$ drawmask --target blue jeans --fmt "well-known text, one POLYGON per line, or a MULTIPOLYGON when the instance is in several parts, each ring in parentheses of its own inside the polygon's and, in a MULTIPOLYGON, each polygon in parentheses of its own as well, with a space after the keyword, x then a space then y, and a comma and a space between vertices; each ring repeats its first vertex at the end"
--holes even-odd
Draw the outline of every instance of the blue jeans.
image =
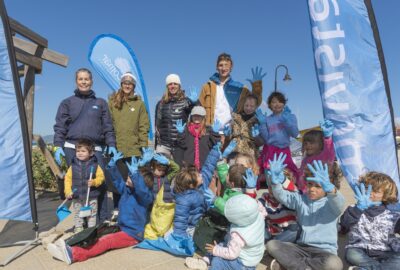
POLYGON ((209 270, 254 270, 257 268, 255 267, 250 267, 244 266, 240 260, 238 258, 234 260, 227 260, 220 257, 213 257, 211 263, 209 270))
POLYGON ((392 269, 399 269, 400 265, 400 254, 392 251, 382 252, 381 256, 369 256, 365 249, 357 248, 347 248, 345 256, 347 261, 352 265, 361 267, 365 269, 372 270, 378 270, 383 269, 381 270, 392 269))

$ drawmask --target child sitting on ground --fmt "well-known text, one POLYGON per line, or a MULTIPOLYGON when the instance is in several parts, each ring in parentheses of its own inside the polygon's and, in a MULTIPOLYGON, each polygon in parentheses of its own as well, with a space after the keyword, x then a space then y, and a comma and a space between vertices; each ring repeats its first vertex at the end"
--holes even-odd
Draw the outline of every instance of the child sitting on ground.
POLYGON ((123 158, 123 154, 119 152, 112 157, 106 169, 112 176, 113 184, 121 195, 119 205, 118 226, 120 231, 115 233, 109 234, 99 238, 95 244, 86 248, 75 246, 71 247, 67 245, 63 239, 58 240, 55 244, 49 244, 47 248, 52 256, 69 264, 76 262, 80 262, 101 254, 109 250, 127 247, 135 245, 143 240, 144 227, 147 221, 149 205, 153 202, 153 195, 151 190, 153 183, 153 176, 150 170, 144 170, 141 175, 138 170, 138 163, 133 156, 131 164, 127 164, 129 171, 128 177, 126 183, 118 170, 116 163, 119 159, 123 158))
POLYGON ((87 226, 92 227, 96 226, 97 214, 97 200, 100 193, 99 188, 103 183, 105 179, 103 171, 98 164, 96 156, 94 154, 94 145, 89 139, 80 139, 76 146, 76 155, 73 159, 70 167, 69 167, 65 176, 64 190, 66 198, 72 199, 72 205, 74 213, 74 233, 81 232, 84 228, 85 218, 80 217, 79 214, 80 210, 86 203, 88 189, 90 188, 89 198, 90 214, 87 218, 87 226))
POLYGON ((400 239, 394 236, 400 232, 400 213, 391 211, 387 207, 388 204, 396 203, 398 194, 395 182, 386 174, 375 172, 370 172, 360 177, 360 185, 355 187, 355 190, 357 202, 355 206, 349 206, 346 210, 341 218, 340 224, 342 233, 349 233, 346 248, 346 259, 350 264, 355 265, 352 269, 398 269, 400 264, 400 239))
POLYGON ((273 161, 270 160, 270 169, 273 193, 276 199, 289 208, 296 210, 298 223, 301 228, 301 234, 296 244, 273 240, 268 241, 266 248, 268 252, 274 259, 271 263, 271 269, 280 269, 280 265, 287 269, 336 269, 341 270, 343 266, 341 259, 337 255, 337 221, 344 207, 344 198, 331 182, 329 176, 327 164, 323 165, 321 161, 314 161, 313 166, 309 164, 308 167, 315 177, 307 177, 307 194, 301 195, 297 193, 284 190, 281 184, 286 180, 283 172, 286 165, 284 165, 285 156, 282 152, 277 159, 275 154, 273 161))

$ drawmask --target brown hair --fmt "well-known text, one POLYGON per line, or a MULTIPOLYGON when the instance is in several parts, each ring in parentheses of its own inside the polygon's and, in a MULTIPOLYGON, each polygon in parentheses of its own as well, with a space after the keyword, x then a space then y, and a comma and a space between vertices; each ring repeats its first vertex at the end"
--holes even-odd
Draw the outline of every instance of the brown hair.
POLYGON ((189 189, 195 188, 197 186, 197 182, 198 172, 195 166, 192 165, 182 168, 181 171, 175 176, 174 181, 175 179, 175 184, 174 189, 175 193, 181 193, 189 189))
POLYGON ((268 98, 267 101, 268 106, 270 107, 270 105, 272 101, 273 97, 274 98, 278 99, 278 101, 284 104, 286 104, 288 100, 285 98, 284 94, 278 91, 275 91, 271 93, 268 98))
POLYGON ((259 100, 258 96, 254 95, 256 94, 250 93, 252 94, 248 94, 245 98, 245 102, 250 99, 251 99, 255 100, 256 104, 257 107, 260 103, 259 104, 259 100))
POLYGON ((305 153, 305 142, 314 143, 318 143, 319 145, 320 151, 322 151, 324 146, 324 143, 323 138, 324 140, 323 132, 319 130, 310 130, 303 135, 302 144, 302 153, 305 153))
POLYGON ((245 177, 246 169, 248 169, 244 166, 240 164, 235 164, 229 168, 228 174, 229 176, 229 182, 233 184, 235 188, 244 188, 246 187, 246 183, 243 177, 244 175, 245 177))
POLYGON ((225 53, 222 53, 218 56, 216 65, 218 66, 218 64, 222 61, 226 61, 231 62, 231 65, 233 65, 233 63, 232 59, 230 55, 224 52, 225 53))
POLYGON ((145 184, 148 188, 152 190, 153 189, 154 179, 154 175, 150 168, 143 167, 139 169, 142 176, 144 180, 145 184))
POLYGON ((89 74, 90 80, 92 80, 92 74, 90 70, 86 68, 79 68, 75 73, 75 80, 77 80, 78 76, 79 73, 81 72, 85 72, 89 74))
MULTIPOLYGON (((113 93, 110 98, 112 101, 113 106, 117 109, 120 110, 122 109, 123 104, 128 102, 129 98, 134 97, 133 90, 132 92, 128 94, 123 91, 121 87, 117 92, 113 93)), ((134 88, 135 90, 135 85, 134 88)))
POLYGON ((240 158, 244 158, 247 159, 247 163, 252 167, 250 167, 255 175, 259 175, 259 167, 256 161, 255 162, 255 157, 247 153, 238 152, 236 156, 235 157, 235 162, 236 164, 236 160, 240 158))
POLYGON ((93 142, 89 139, 83 138, 78 141, 76 145, 76 149, 81 148, 85 148, 90 152, 88 153, 93 153, 95 149, 93 148, 95 148, 93 142))
POLYGON ((383 173, 376 172, 372 171, 374 172, 369 172, 364 175, 360 176, 359 182, 364 184, 366 188, 370 185, 372 186, 372 190, 378 193, 381 189, 383 193, 382 203, 386 205, 389 204, 396 203, 398 200, 398 191, 395 183, 390 176, 387 175, 383 173))

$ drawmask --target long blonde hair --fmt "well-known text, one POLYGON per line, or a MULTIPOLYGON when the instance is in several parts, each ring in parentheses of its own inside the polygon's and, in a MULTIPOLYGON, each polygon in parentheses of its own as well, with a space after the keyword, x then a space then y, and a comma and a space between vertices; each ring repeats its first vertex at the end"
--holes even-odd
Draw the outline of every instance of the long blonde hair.
MULTIPOLYGON (((162 98, 162 103, 168 103, 172 97, 170 95, 168 89, 168 87, 166 87, 166 89, 162 98)), ((176 94, 176 96, 175 94, 177 100, 182 100, 185 96, 184 90, 180 88, 182 87, 179 84, 179 88, 176 94)))
POLYGON ((121 87, 119 90, 111 95, 111 98, 113 106, 114 107, 119 110, 121 110, 124 103, 127 103, 130 98, 134 97, 134 91, 133 91, 128 94, 123 91, 121 87))

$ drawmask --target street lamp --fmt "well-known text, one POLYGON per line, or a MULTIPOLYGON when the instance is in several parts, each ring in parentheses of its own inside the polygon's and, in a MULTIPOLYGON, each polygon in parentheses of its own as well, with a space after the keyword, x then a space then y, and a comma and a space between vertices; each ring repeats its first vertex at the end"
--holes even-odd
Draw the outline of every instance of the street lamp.
POLYGON ((289 75, 287 66, 282 64, 281 64, 277 66, 276 65, 275 72, 275 79, 274 90, 276 93, 277 89, 277 72, 280 67, 284 67, 286 71, 285 75, 283 79, 283 81, 290 81, 291 79, 290 75, 289 75))

